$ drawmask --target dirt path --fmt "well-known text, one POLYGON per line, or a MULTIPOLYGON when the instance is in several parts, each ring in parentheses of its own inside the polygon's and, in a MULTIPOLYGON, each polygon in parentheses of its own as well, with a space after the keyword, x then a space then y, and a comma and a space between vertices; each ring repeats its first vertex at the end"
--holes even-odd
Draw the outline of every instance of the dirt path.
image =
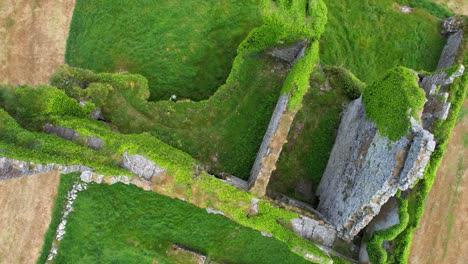
POLYGON ((16 264, 35 263, 39 256, 43 244, 44 236, 51 220, 51 214, 56 196, 60 177, 58 173, 55 172, 46 174, 25 177, 4 181, 0 181, 0 221, 1 225, 0 232, 0 263, 5 264, 15 263, 16 264))
MULTIPOLYGON (((449 143, 446 154, 438 171, 434 185, 429 195, 420 227, 415 232, 411 250, 409 263, 448 263, 452 264, 459 263, 467 263, 468 257, 468 202, 468 176, 467 167, 468 155, 466 149, 466 145, 468 142, 468 116, 465 115, 459 122, 453 131, 449 143)), ((468 110, 468 99, 464 104, 464 108, 468 110)))
POLYGON ((47 84, 50 76, 55 70, 57 66, 64 63, 64 56, 67 36, 75 2, 75 0, 0 0, 0 84, 47 84))

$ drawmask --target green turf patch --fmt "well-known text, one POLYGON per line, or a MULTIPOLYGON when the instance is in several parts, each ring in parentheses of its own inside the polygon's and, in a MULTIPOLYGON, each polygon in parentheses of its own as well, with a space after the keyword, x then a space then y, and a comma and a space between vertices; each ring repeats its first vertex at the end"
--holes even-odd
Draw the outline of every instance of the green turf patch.
POLYGON ((439 26, 440 20, 423 10, 417 9, 413 12, 408 14, 402 13, 392 0, 372 0, 366 1, 344 0, 325 0, 328 8, 328 21, 326 30, 321 39, 321 60, 323 64, 342 66, 352 71, 361 80, 368 83, 380 77, 385 71, 398 66, 403 66, 417 70, 425 70, 430 71, 435 70, 440 54, 445 43, 445 39, 439 33, 439 26))
POLYGON ((168 254, 173 243, 179 244, 207 255, 216 261, 232 263, 278 263, 278 259, 283 263, 310 263, 290 251, 285 243, 274 239, 262 236, 259 232, 239 225, 220 215, 207 214, 205 210, 176 199, 172 199, 155 193, 143 191, 133 186, 126 186, 118 184, 112 186, 91 184, 86 191, 80 193, 74 204, 75 210, 69 217, 66 229, 66 234, 61 243, 55 263, 133 263, 176 263, 168 254))
POLYGON ((198 100, 207 98, 224 82, 230 71, 238 46, 252 29, 263 24, 258 0, 235 1, 229 0, 214 1, 176 0, 122 1, 104 0, 92 1, 78 0, 76 2, 67 45, 66 62, 74 66, 90 69, 99 72, 114 72, 125 71, 141 74, 148 78, 152 99, 168 99, 173 93, 182 98, 198 100))
POLYGON ((363 100, 366 110, 366 116, 370 119, 375 122, 381 134, 388 137, 391 140, 397 140, 401 137, 407 134, 410 127, 410 116, 419 121, 419 113, 423 108, 426 100, 424 91, 418 86, 418 76, 412 71, 403 67, 398 67, 387 72, 384 76, 367 87, 363 95, 363 100))

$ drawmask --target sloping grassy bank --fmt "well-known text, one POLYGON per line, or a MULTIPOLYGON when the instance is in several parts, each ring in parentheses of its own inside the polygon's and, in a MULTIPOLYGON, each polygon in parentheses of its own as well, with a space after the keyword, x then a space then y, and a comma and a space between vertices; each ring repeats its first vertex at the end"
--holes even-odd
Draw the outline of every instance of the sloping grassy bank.
MULTIPOLYGON (((342 66, 352 71, 358 78, 367 83, 377 79, 387 70, 399 66, 403 66, 411 69, 432 71, 436 68, 441 51, 445 43, 445 39, 439 33, 439 27, 440 19, 430 14, 424 9, 415 9, 412 13, 406 14, 402 13, 392 0, 374 0, 364 1, 342 0, 325 0, 329 11, 327 27, 321 39, 321 49, 320 53, 322 64, 342 66)), ((411 1, 415 2, 425 2, 423 1, 411 1)))
POLYGON ((66 62, 73 66, 90 69, 97 72, 113 72, 126 71, 144 75, 149 81, 151 100, 160 99, 168 99, 173 93, 182 98, 200 100, 209 97, 225 80, 229 73, 239 45, 252 29, 263 24, 258 0, 234 1, 230 0, 214 1, 176 0, 126 1, 101 0, 95 1, 77 0, 76 2, 67 45, 66 62))
MULTIPOLYGON (((321 0, 304 0, 291 2, 262 0, 259 5, 264 23, 251 31, 240 45, 230 73, 226 81, 209 99, 198 102, 177 102, 165 101, 151 102, 151 85, 143 77, 134 75, 93 74, 87 71, 65 67, 58 71, 52 79, 52 84, 64 90, 68 95, 80 100, 89 100, 101 108, 114 127, 124 133, 150 132, 156 137, 169 144, 186 152, 210 166, 214 172, 227 172, 242 178, 247 178, 276 103, 281 93, 292 93, 289 107, 296 108, 301 106, 303 96, 307 90, 309 76, 318 61, 318 43, 314 40, 319 38, 324 29, 326 18, 326 8, 321 0), (264 50, 273 46, 290 44, 302 39, 308 39, 312 41, 303 58, 298 61, 292 69, 266 55, 264 50)), ((77 20, 82 15, 76 13, 77 20)), ((69 49, 70 54, 76 51, 69 49)))

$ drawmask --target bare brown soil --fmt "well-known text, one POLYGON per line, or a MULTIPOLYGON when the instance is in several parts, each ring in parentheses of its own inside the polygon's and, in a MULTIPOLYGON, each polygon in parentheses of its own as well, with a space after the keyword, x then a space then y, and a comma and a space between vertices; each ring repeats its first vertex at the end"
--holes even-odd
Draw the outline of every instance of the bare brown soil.
POLYGON ((0 84, 47 84, 50 76, 60 64, 64 64, 64 58, 67 36, 75 2, 75 0, 0 0, 0 84))
POLYGON ((468 15, 468 2, 465 0, 435 0, 435 2, 443 3, 443 4, 447 5, 450 9, 459 14, 468 15))
MULTIPOLYGON (((409 263, 449 263, 453 264, 458 263, 467 263, 468 259, 468 202, 468 181, 467 164, 468 158, 465 146, 465 142, 468 138, 468 116, 465 116, 457 125, 453 131, 449 143, 446 154, 438 171, 433 188, 430 193, 425 207, 425 211, 419 227, 415 232, 410 255, 409 263)), ((464 108, 468 108, 468 101, 465 101, 464 108)))
POLYGON ((36 263, 42 247, 45 233, 47 231, 51 218, 52 211, 57 193, 59 181, 59 174, 57 172, 45 174, 18 178, 4 181, 0 181, 0 221, 1 225, 0 232, 0 263, 9 264, 13 263, 17 264, 36 263))

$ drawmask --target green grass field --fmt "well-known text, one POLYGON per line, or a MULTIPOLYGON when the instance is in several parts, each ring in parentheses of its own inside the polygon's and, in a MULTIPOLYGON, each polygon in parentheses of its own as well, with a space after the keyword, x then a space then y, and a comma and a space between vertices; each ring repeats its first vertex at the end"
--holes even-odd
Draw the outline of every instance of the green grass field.
POLYGON ((167 0, 132 1, 99 0, 93 1, 77 0, 67 45, 66 62, 73 66, 85 68, 100 72, 114 72, 125 71, 141 74, 148 78, 152 100, 167 99, 174 93, 181 98, 200 100, 209 97, 224 82, 230 71, 238 46, 251 30, 262 23, 259 5, 259 0, 246 0, 242 1, 222 0, 218 1, 212 0, 205 1, 187 0, 183 1, 167 0))
POLYGON ((54 263, 156 263, 188 263, 179 261, 170 255, 172 245, 175 243, 207 255, 213 260, 221 262, 234 263, 279 263, 310 263, 290 251, 287 244, 274 239, 262 236, 260 232, 241 226, 222 216, 209 214, 203 209, 198 208, 182 201, 150 192, 146 192, 133 186, 118 184, 112 186, 91 184, 86 191, 79 194, 74 206, 75 210, 69 217, 66 229, 67 233, 60 245, 60 250, 54 263))
POLYGON ((440 53, 446 40, 439 34, 439 19, 431 15, 424 9, 417 9, 409 14, 401 13, 392 0, 372 0, 364 1, 342 0, 337 1, 331 0, 325 0, 329 11, 327 28, 321 39, 321 62, 326 65, 342 66, 350 70, 363 81, 369 84, 376 79, 387 70, 399 66, 420 70, 433 71, 437 65, 440 53))

